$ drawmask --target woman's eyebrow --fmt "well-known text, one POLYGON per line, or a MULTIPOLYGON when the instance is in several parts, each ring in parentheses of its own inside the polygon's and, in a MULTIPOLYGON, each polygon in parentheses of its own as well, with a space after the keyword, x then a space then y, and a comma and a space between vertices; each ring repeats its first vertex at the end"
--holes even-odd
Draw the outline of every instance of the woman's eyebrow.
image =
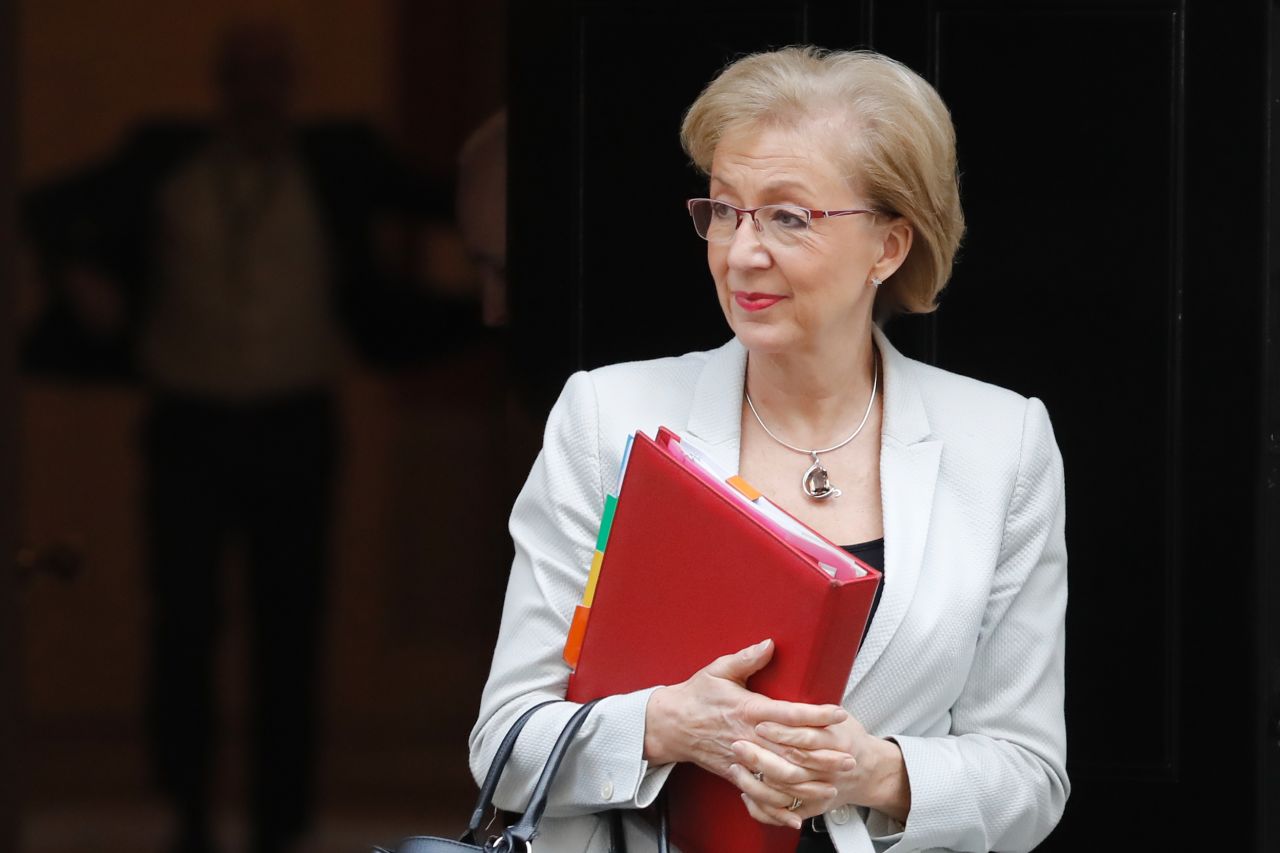
POLYGON ((797 180, 784 178, 767 182, 761 189, 765 192, 777 192, 785 190, 797 190, 805 194, 812 194, 813 190, 807 183, 797 180))
MULTIPOLYGON (((814 189, 805 182, 790 178, 779 178, 767 182, 760 188, 761 194, 777 194, 787 191, 798 191, 803 194, 810 196, 814 195, 814 189)), ((719 175, 712 173, 710 183, 726 190, 735 190, 732 182, 719 175)))

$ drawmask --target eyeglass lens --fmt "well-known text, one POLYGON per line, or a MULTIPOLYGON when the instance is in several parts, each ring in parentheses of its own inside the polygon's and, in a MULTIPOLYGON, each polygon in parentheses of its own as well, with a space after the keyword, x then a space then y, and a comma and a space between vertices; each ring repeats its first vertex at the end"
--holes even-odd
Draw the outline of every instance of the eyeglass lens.
MULTIPOLYGON (((757 210, 754 215, 762 238, 779 245, 794 245, 809 228, 810 216, 806 209, 790 205, 768 205, 757 210)), ((690 210, 697 233, 706 240, 716 243, 727 243, 732 241, 739 224, 739 214, 737 209, 725 203, 711 200, 695 200, 690 205, 690 210)))

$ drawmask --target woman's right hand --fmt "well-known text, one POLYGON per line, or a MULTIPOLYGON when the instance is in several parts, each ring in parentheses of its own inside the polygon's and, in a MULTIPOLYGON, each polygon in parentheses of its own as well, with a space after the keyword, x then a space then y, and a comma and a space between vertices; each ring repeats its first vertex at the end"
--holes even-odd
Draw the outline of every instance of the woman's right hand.
MULTIPOLYGON (((731 778, 730 766, 738 762, 732 746, 734 742, 744 740, 764 744, 754 728, 758 723, 773 719, 775 700, 747 690, 744 683, 770 662, 775 646, 769 639, 740 651, 718 658, 682 683, 657 689, 652 693, 646 708, 644 747, 644 758, 651 764, 691 762, 721 777, 731 778)), ((813 710, 800 725, 823 727, 840 723, 849 716, 844 709, 833 705, 798 706, 813 710)), ((797 706, 786 702, 794 716, 797 706)))

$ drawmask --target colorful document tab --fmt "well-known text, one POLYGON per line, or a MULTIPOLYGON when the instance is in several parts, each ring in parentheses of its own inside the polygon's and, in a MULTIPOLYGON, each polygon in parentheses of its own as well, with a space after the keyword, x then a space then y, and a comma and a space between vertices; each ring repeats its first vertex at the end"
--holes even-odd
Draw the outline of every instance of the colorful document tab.
POLYGON ((580 655, 590 612, 589 608, 581 605, 576 607, 564 649, 563 658, 570 667, 576 669, 580 655))
POLYGON ((762 497, 762 493, 749 484, 745 479, 738 475, 735 475, 728 478, 727 482, 750 500, 755 501, 762 497))
POLYGON ((596 544, 596 550, 602 552, 605 550, 615 511, 617 504, 617 497, 613 495, 608 495, 605 500, 602 517, 596 544))
POLYGON ((593 556, 588 579, 585 589, 581 605, 590 608, 594 600, 595 590, 598 582, 604 554, 600 551, 596 551, 593 556))

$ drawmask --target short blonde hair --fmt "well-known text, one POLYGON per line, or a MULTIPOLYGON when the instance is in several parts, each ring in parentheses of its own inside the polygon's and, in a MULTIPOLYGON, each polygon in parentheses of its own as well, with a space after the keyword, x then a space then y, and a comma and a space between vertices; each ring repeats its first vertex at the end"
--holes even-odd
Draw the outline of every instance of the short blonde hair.
POLYGON ((681 144, 696 166, 709 176, 715 147, 727 132, 764 124, 798 126, 812 118, 846 117, 852 132, 846 137, 823 140, 855 187, 875 209, 904 217, 913 226, 913 245, 901 268, 878 290, 875 307, 877 321, 900 313, 932 311, 948 279, 965 226, 959 197, 954 130, 948 110, 931 84, 899 62, 872 51, 831 51, 805 46, 749 55, 730 64, 708 85, 686 113, 681 128, 681 144))

